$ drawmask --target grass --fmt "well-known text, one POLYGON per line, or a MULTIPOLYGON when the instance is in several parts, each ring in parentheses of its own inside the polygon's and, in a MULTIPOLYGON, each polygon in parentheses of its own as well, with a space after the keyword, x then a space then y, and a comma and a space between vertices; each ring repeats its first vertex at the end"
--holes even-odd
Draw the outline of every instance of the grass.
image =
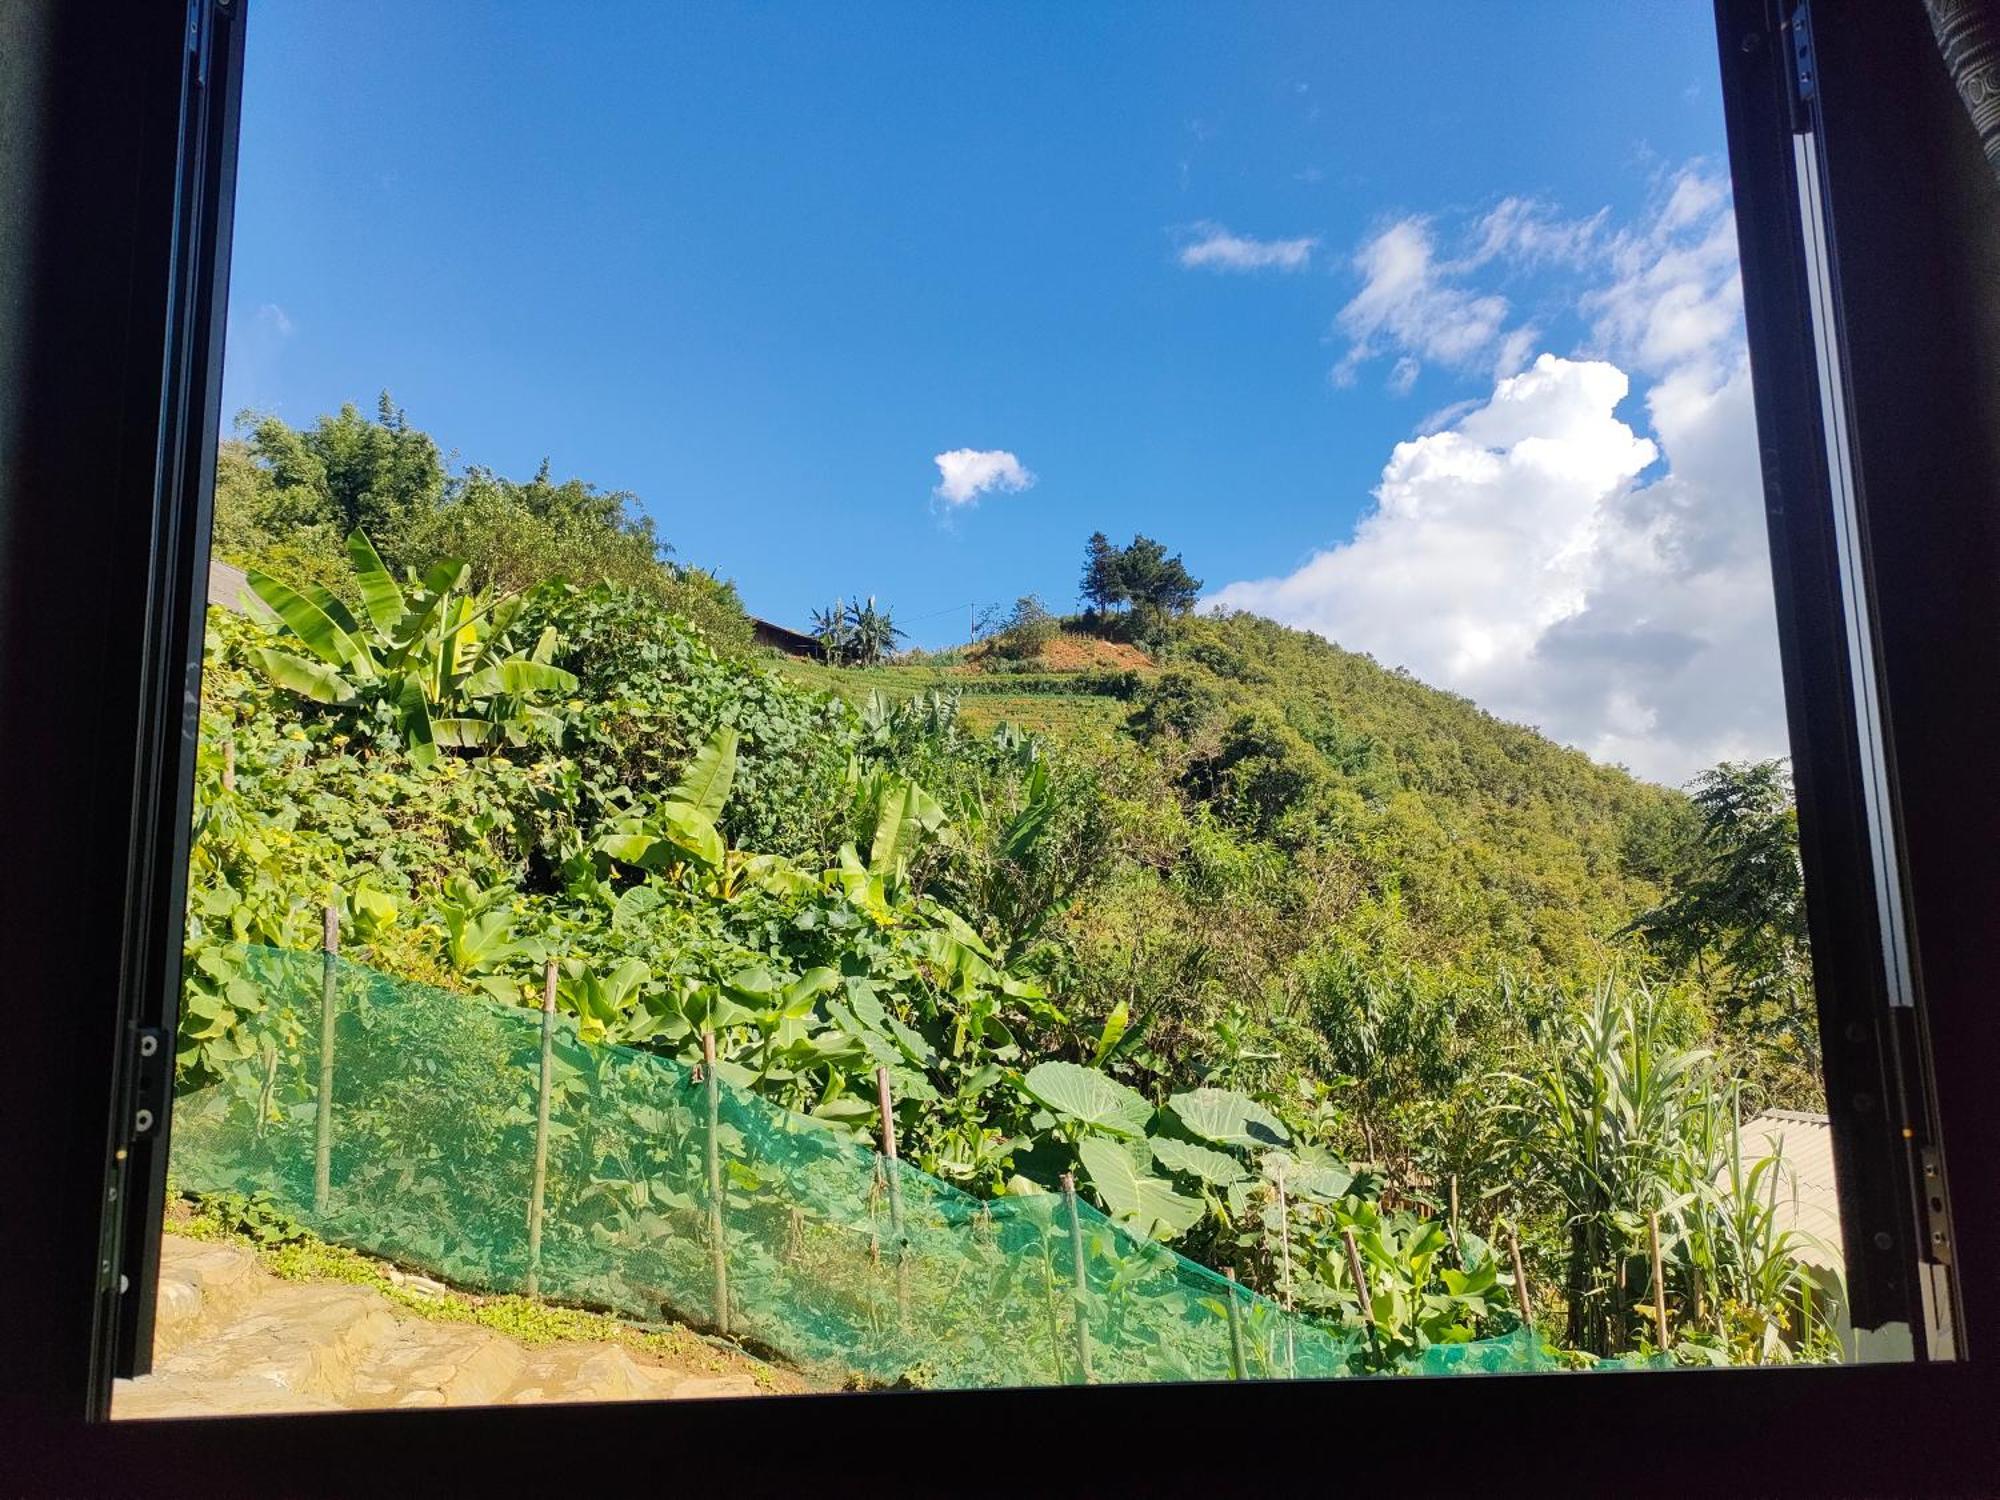
POLYGON ((785 1393, 809 1388, 803 1379, 681 1325, 646 1330, 603 1313, 559 1306, 516 1294, 480 1295, 449 1288, 439 1292, 412 1286, 386 1263, 323 1240, 262 1204, 235 1194, 171 1197, 166 1230, 190 1239, 236 1245, 251 1250, 268 1272, 288 1282, 341 1283, 371 1288, 406 1313, 432 1321, 477 1325, 533 1348, 564 1342, 603 1342, 648 1352, 694 1374, 749 1375, 762 1390, 785 1393))

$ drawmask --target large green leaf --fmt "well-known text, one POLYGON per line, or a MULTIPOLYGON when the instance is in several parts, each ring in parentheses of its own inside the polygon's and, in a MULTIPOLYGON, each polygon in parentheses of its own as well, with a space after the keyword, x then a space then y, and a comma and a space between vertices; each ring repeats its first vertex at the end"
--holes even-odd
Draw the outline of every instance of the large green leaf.
POLYGON ((1340 1166, 1302 1159, 1284 1151, 1270 1151, 1261 1156, 1259 1164, 1262 1175, 1273 1182, 1283 1180, 1290 1195, 1331 1202, 1345 1196, 1353 1185, 1354 1174, 1340 1166))
POLYGON ((1092 1129, 1141 1140, 1154 1111, 1141 1094, 1092 1069, 1068 1062, 1054 1061, 1037 1064, 1022 1080, 1029 1094, 1045 1106, 1092 1129))
POLYGON ((1273 1114, 1242 1094, 1218 1088, 1205 1087, 1172 1096, 1168 1106, 1189 1130, 1202 1139, 1217 1145, 1259 1146, 1280 1145, 1289 1142, 1289 1132, 1273 1114))
POLYGON ((437 758, 436 736, 420 682, 415 676, 406 676, 403 680, 398 702, 398 718, 411 762, 420 767, 430 766, 437 758))
POLYGON ((544 692, 567 693, 576 691, 578 680, 571 672, 525 657, 517 656, 487 666, 474 673, 462 684, 461 691, 468 697, 478 698, 500 693, 522 697, 544 692))
POLYGON ((710 817, 692 805, 675 801, 662 804, 659 810, 660 825, 667 838, 687 855, 712 868, 722 867, 726 856, 725 843, 710 817))
POLYGON ((1130 1018, 1129 1006, 1122 999, 1114 1007, 1106 1019, 1091 1058, 1092 1065, 1101 1065, 1116 1048, 1128 1029, 1130 1018))
POLYGON ((353 685, 334 667, 273 648, 253 647, 249 652, 276 685, 313 701, 333 705, 349 703, 356 693, 353 685))
MULTIPOLYGON (((497 726, 489 720, 462 717, 434 718, 431 723, 435 744, 462 749, 478 749, 490 744, 495 737, 497 726)), ((409 682, 413 685, 417 679, 411 678, 409 682)))
POLYGON ((887 877, 902 867, 914 852, 922 834, 942 827, 947 819, 943 808, 931 795, 913 781, 890 784, 882 794, 869 861, 869 872, 879 877, 887 877))
POLYGON ((1174 1192, 1166 1181, 1143 1173, 1128 1150, 1119 1143, 1092 1136, 1079 1144, 1079 1157, 1092 1186, 1110 1215, 1151 1238, 1171 1239, 1197 1223, 1205 1210, 1201 1201, 1174 1192))
POLYGON ((323 590, 314 590, 311 598, 254 567, 246 575, 248 583, 258 598, 276 613, 293 634, 324 662, 366 679, 375 675, 373 659, 366 647, 354 638, 359 628, 339 601, 323 590))
POLYGON ((407 613, 407 607, 400 588, 363 531, 357 527, 347 538, 347 548, 360 588, 365 613, 377 629, 387 635, 393 635, 407 613))
POLYGON ((732 788, 737 766, 739 736, 735 727, 723 726, 695 753, 688 768, 669 795, 670 801, 690 808, 701 815, 712 825, 724 809, 732 788))
POLYGON ((1149 1141, 1155 1159, 1170 1170, 1190 1174, 1216 1187, 1226 1188, 1244 1179, 1247 1174, 1242 1165, 1224 1152, 1172 1138, 1156 1137, 1149 1141))

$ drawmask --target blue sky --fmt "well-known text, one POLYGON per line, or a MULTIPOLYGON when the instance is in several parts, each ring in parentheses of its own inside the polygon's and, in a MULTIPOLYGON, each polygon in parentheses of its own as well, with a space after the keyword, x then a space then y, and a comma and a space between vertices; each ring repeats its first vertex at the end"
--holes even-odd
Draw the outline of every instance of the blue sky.
MULTIPOLYGON (((1160 536, 1210 588, 1320 629, 1301 571, 1353 542, 1400 443, 1485 401, 1539 353, 1612 359, 1631 381, 1601 416, 1642 443, 1654 435, 1647 391, 1671 387, 1685 340, 1647 343, 1648 317, 1683 305, 1665 272, 1683 230, 1719 223, 1714 193, 1677 219, 1677 183, 1716 181, 1724 148, 1707 5, 1055 6, 264 5, 251 16, 225 401, 303 421, 385 388, 456 456, 525 477, 538 463, 639 495, 681 557, 735 578, 753 611, 792 623, 833 593, 875 592, 930 647, 964 638, 964 606, 1034 592, 1067 607, 1089 531, 1160 536), (957 450, 1012 457, 1033 483, 951 502, 936 458, 957 450)), ((1618 728, 1612 683, 1572 725, 1548 696, 1498 684, 1499 710, 1663 777, 1732 740, 1719 730, 1650 764, 1639 719, 1618 728)), ((1358 645, 1481 696, 1465 652, 1408 650, 1387 626, 1358 645)), ((1674 467, 1663 441, 1598 487, 1586 531, 1674 467)), ((1517 654, 1545 654, 1554 626, 1576 635, 1602 568, 1539 613, 1517 654)), ((1727 359, 1741 334, 1723 329, 1695 352, 1727 359)), ((1697 290, 1730 316, 1713 275, 1697 290)), ((996 456, 967 473, 1014 473, 996 456)))

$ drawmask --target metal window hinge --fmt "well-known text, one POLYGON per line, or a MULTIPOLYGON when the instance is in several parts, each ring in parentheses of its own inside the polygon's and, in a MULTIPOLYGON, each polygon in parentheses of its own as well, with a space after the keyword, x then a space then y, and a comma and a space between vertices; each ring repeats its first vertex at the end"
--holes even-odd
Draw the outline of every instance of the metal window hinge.
POLYGON ((1817 71, 1808 4, 1799 3, 1784 24, 1785 56, 1792 129, 1795 134, 1809 131, 1812 127, 1813 105, 1817 95, 1817 71))
POLYGON ((127 1140, 134 1143, 151 1139, 157 1135, 164 1120, 172 1072, 169 1039, 164 1028, 142 1027, 134 1032, 132 1110, 128 1121, 127 1140))
POLYGON ((1920 1184, 1925 1206, 1925 1234, 1924 1257, 1931 1262, 1949 1267, 1953 1260, 1949 1214, 1939 1154, 1934 1146, 1919 1147, 1920 1184))

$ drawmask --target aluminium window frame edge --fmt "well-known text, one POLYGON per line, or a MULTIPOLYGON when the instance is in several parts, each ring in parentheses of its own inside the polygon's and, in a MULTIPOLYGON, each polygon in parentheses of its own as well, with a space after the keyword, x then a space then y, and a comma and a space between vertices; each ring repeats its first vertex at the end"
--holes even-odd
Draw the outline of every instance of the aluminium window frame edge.
MULTIPOLYGON (((33 288, 55 333, 36 348, 47 387, 0 391, 27 412, 32 466, 0 453, 0 507, 31 503, 22 481, 79 470, 103 515, 42 512, 26 530, 0 514, 0 788, 65 806, 60 819, 23 800, 6 823, 6 917, 35 924, 11 957, 35 1024, 14 1039, 10 1085, 0 1090, 7 1217, 32 1232, 0 1234, 18 1347, 0 1369, 0 1473, 28 1492, 357 1492, 575 1483, 581 1456, 654 1451, 670 1482, 762 1490, 795 1473, 824 1490, 1020 1489, 1024 1484, 1215 1493, 1293 1470, 1306 1479, 1385 1477, 1569 1492, 1595 1467, 1625 1492, 1676 1492, 1727 1473, 1762 1491, 1907 1490, 1948 1471, 1990 1477, 2000 1456, 1991 1415, 2000 1379, 1981 1361, 1810 1369, 931 1393, 119 1423, 85 1423, 102 1371, 88 1368, 98 1210, 120 959, 106 940, 101 903, 122 901, 134 812, 107 765, 137 766, 146 618, 125 598, 76 602, 60 544, 103 551, 97 575, 128 588, 153 567, 128 508, 152 503, 159 434, 133 430, 160 413, 177 107, 163 108, 161 91, 180 84, 158 3, 15 0, 90 21, 55 25, 53 177, 90 169, 92 186, 43 223, 33 288), (60 737, 5 711, 51 674, 65 679, 78 723, 60 737), (996 1430, 1032 1458, 994 1464, 983 1456, 996 1430), (921 1449, 929 1433, 957 1435, 948 1466, 921 1449), (62 271, 93 277, 88 299, 61 290, 62 271), (79 850, 78 830, 125 846, 79 850), (64 356, 95 378, 64 376, 64 356)), ((1833 233, 1848 286, 1866 269, 1849 242, 1881 237, 1889 212, 1847 188, 1858 140, 1901 130, 1909 100, 1851 87, 1855 55, 1915 68, 1899 6, 1820 7, 1833 233)), ((1909 560, 1874 526, 1874 564, 1894 576, 1877 601, 1894 771, 1948 772, 1894 728, 1920 722, 1947 749, 1975 745, 1964 712, 1936 728, 1919 716, 1939 691, 1910 668, 1914 648, 1985 663, 1964 644, 2000 622, 2000 588, 1955 583, 1942 621, 1910 623, 1909 560)), ((1775 46, 1738 50, 1751 30, 1774 42, 1772 9, 1753 0, 1717 0, 1717 18, 1739 204, 1788 199, 1789 134, 1775 46)), ((1941 1002, 1940 973, 1969 984, 1989 934, 1938 921, 1933 864, 1945 849, 1966 910, 2000 911, 2000 872, 1963 839, 1940 844, 1937 806, 1897 782, 1922 983, 1941 1002)), ((2000 1007, 1935 1004, 1940 1114, 1958 1152, 1992 1143, 1992 1079, 2000 1073, 2000 1007)), ((1870 335, 1862 301, 1842 298, 1862 506, 1881 496, 1906 437, 1878 418, 1886 344, 1870 335)), ((1808 474, 1818 431, 1782 405, 1764 444, 1767 470, 1808 474)), ((1794 571, 1793 626, 1837 635, 1838 603, 1794 571)), ((2000 490, 2000 457, 1976 452, 1977 472, 1946 498, 1969 533, 1980 526, 1973 492, 2000 490)), ((1954 1203, 1963 1240, 1994 1223, 1996 1185, 1973 1178, 1954 1203)), ((1995 798, 1967 771, 1951 787, 1975 836, 2000 827, 1995 798)), ((1791 387, 1803 360, 1796 347, 1759 371, 1759 398, 1791 387)), ((1853 714, 1836 678, 1813 674, 1799 686, 1807 704, 1853 714)), ((1966 1291, 1969 1349, 1995 1324, 1994 1293, 1966 1291)), ((1816 839, 1850 801, 1816 780, 1816 839)), ((1772 251, 1746 245, 1745 282, 1768 286, 1772 251)), ((1784 527, 1818 501, 1788 484, 1784 527)), ((1751 315, 1753 342, 1773 321, 1767 297, 1751 315)), ((1996 708, 1994 687, 1974 684, 1977 709, 1996 708)), ((192 556, 182 553, 176 589, 191 586, 192 556)))

